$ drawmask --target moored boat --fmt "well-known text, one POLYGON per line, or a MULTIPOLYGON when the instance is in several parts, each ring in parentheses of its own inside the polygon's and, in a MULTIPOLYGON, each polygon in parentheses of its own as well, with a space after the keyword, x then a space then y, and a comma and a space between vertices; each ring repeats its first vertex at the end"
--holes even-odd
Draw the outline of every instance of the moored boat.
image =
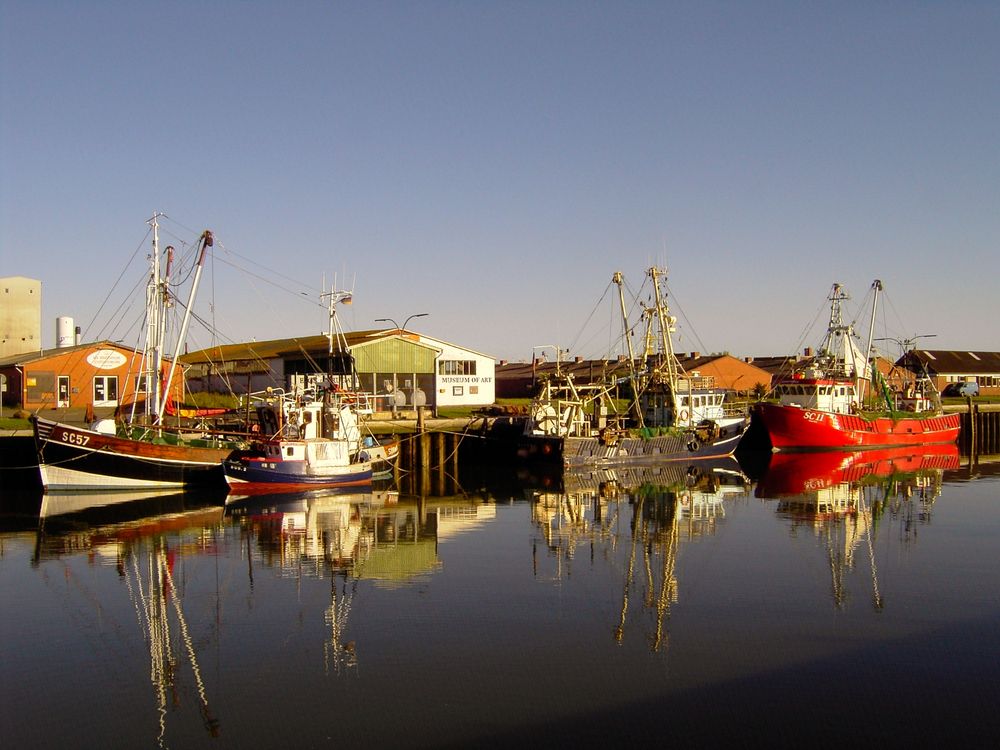
POLYGON ((369 450, 375 451, 375 464, 389 461, 385 446, 366 446, 359 438, 358 417, 352 396, 333 391, 322 394, 290 395, 272 390, 257 407, 260 438, 247 450, 237 452, 223 462, 223 470, 227 481, 233 490, 242 494, 291 491, 307 489, 348 487, 370 484, 373 477, 373 457, 369 450))
POLYGON ((639 360, 632 353, 621 272, 614 275, 613 282, 618 286, 630 370, 626 379, 611 378, 589 385, 577 385, 569 375, 546 380, 533 400, 518 448, 518 455, 525 460, 559 463, 565 467, 609 466, 648 462, 683 461, 731 456, 749 425, 748 414, 727 404, 727 393, 708 378, 684 372, 674 352, 671 334, 674 324, 660 283, 666 272, 653 266, 648 272, 655 300, 654 306, 642 310, 646 325, 645 348, 639 360), (624 383, 632 397, 627 414, 613 414, 617 387, 624 383))
MULTIPOLYGON (((938 393, 928 378, 917 375, 901 392, 892 394, 873 361, 870 365, 871 333, 866 350, 859 346, 851 324, 842 322, 841 302, 848 298, 840 284, 834 284, 830 297, 831 311, 827 334, 817 357, 776 383, 774 391, 777 400, 760 402, 756 407, 757 415, 766 428, 774 451, 862 449, 954 443, 961 428, 959 414, 943 414, 938 393)), ((876 280, 873 285, 872 326, 875 320, 875 313, 881 282, 876 280)))
MULTIPOLYGON (((34 415, 32 421, 42 485, 45 491, 91 491, 185 487, 225 486, 220 462, 241 445, 241 441, 199 430, 187 432, 165 426, 163 418, 171 398, 176 359, 166 369, 163 357, 167 307, 174 303, 169 281, 173 247, 166 248, 167 259, 166 272, 162 275, 157 230, 157 213, 150 221, 152 232, 151 270, 146 290, 146 318, 147 334, 144 348, 136 353, 138 376, 146 395, 143 414, 133 415, 131 420, 99 420, 86 427, 61 423, 34 415)), ((199 239, 198 254, 184 316, 177 338, 175 353, 182 350, 207 251, 213 244, 212 232, 204 231, 199 239)))
POLYGON ((128 438, 88 428, 60 423, 33 415, 32 420, 39 457, 39 470, 45 491, 91 491, 194 487, 225 487, 221 464, 240 444, 207 434, 193 433, 189 436, 158 429, 135 429, 128 438))

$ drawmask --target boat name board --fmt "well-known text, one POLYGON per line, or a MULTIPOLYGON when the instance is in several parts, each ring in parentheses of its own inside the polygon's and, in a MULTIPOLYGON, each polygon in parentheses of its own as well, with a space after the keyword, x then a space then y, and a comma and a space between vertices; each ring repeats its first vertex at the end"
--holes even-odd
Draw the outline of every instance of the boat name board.
POLYGON ((91 441, 91 436, 83 433, 73 432, 63 429, 53 431, 59 433, 59 437, 61 441, 70 444, 80 446, 85 446, 91 441))

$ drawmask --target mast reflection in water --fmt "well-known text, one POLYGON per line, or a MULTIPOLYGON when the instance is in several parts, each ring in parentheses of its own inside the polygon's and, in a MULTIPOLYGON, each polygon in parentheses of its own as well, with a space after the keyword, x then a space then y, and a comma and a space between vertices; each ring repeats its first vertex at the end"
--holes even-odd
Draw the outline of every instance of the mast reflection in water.
POLYGON ((1000 697, 997 543, 1000 525, 997 472, 983 459, 973 470, 951 449, 777 456, 754 481, 733 461, 565 475, 543 483, 509 472, 451 477, 448 496, 410 496, 389 487, 361 493, 319 492, 251 497, 84 495, 40 497, 32 518, 0 496, 0 643, 3 647, 0 736, 9 747, 119 746, 202 747, 504 747, 531 742, 560 747, 656 743, 880 746, 939 743, 985 746, 1000 729, 993 706, 1000 697))
POLYGON ((647 637, 652 651, 659 651, 666 641, 664 622, 672 603, 677 601, 676 557, 681 540, 693 540, 702 535, 715 533, 716 524, 725 518, 725 497, 745 496, 749 491, 749 481, 733 460, 723 459, 687 467, 673 464, 632 469, 567 473, 562 492, 535 492, 532 514, 542 536, 533 546, 534 572, 541 577, 538 542, 544 543, 553 567, 547 577, 558 582, 569 573, 578 549, 583 547, 591 565, 597 556, 614 565, 621 565, 620 554, 628 555, 622 584, 621 613, 612 635, 619 644, 624 640, 629 617, 630 598, 635 594, 643 611, 634 615, 636 620, 647 614, 650 620, 647 637))

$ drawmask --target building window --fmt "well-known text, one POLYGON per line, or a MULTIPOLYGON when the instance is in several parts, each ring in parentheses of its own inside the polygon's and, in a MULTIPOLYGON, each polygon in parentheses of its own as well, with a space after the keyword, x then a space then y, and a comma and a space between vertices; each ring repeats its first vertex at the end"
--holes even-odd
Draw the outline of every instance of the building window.
POLYGON ((135 387, 134 389, 136 393, 151 393, 152 391, 151 383, 153 375, 138 375, 135 379, 135 387))
POLYGON ((441 360, 439 363, 439 375, 476 375, 476 360, 441 360))
POLYGON ((118 399, 118 380, 117 376, 94 376, 93 406, 116 406, 118 399))

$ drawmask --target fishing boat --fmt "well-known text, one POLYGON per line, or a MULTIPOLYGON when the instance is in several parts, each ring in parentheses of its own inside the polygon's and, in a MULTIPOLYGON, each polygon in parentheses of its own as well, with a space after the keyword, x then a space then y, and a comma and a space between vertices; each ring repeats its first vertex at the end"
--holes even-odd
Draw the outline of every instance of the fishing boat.
POLYGON ((842 302, 849 298, 841 284, 834 284, 830 294, 831 310, 827 332, 818 354, 775 384, 774 391, 775 401, 764 401, 756 406, 757 414, 766 428, 774 451, 860 449, 895 446, 954 443, 961 428, 959 414, 943 414, 938 392, 926 375, 918 376, 900 392, 891 393, 871 356, 876 310, 882 283, 877 279, 873 284, 872 316, 867 348, 860 347, 852 325, 843 321, 842 302))
POLYGON ((517 452, 522 459, 559 463, 566 467, 623 465, 639 462, 683 461, 731 456, 750 423, 746 411, 729 406, 725 389, 717 388, 711 378, 684 372, 675 354, 671 334, 676 320, 670 314, 662 284, 666 272, 654 266, 648 270, 655 304, 642 310, 645 348, 638 360, 633 352, 621 272, 615 273, 612 281, 617 287, 628 352, 629 374, 624 378, 613 377, 586 385, 574 383, 572 376, 559 374, 544 381, 532 402, 517 452), (623 384, 633 397, 626 413, 614 414, 615 396, 623 384))
MULTIPOLYGON (((238 451, 222 462, 225 477, 232 490, 244 495, 256 492, 281 492, 305 489, 347 487, 371 484, 374 472, 372 456, 359 437, 358 416, 352 395, 330 390, 323 393, 289 394, 269 388, 256 408, 259 437, 247 450, 238 451)), ((385 459, 377 455, 375 463, 385 459)))
POLYGON ((136 356, 141 359, 138 378, 146 392, 142 413, 121 414, 119 419, 99 419, 86 427, 62 423, 34 415, 32 421, 42 485, 46 491, 92 491, 225 486, 220 462, 245 443, 203 430, 186 431, 168 427, 164 419, 169 404, 176 367, 176 353, 182 351, 207 251, 213 244, 213 234, 208 231, 202 232, 197 250, 197 258, 184 315, 177 338, 174 357, 167 369, 163 355, 166 330, 167 307, 175 304, 169 281, 174 248, 167 246, 165 272, 161 274, 161 253, 158 241, 157 213, 149 222, 152 229, 151 269, 146 290, 146 334, 144 347, 136 356))

